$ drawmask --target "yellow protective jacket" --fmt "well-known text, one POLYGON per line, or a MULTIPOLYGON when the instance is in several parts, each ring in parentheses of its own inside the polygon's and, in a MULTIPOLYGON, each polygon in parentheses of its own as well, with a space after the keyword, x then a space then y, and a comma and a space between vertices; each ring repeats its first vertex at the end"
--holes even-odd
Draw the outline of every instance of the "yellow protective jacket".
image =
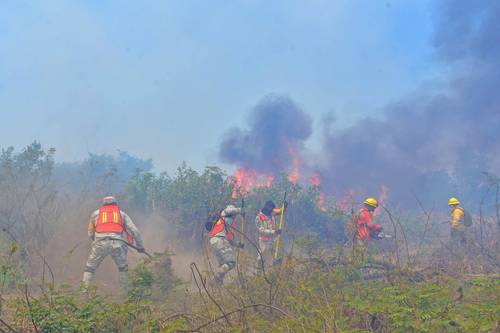
POLYGON ((460 230, 464 230, 465 228, 463 221, 465 213, 463 208, 458 206, 452 211, 451 216, 451 228, 453 229, 460 230))

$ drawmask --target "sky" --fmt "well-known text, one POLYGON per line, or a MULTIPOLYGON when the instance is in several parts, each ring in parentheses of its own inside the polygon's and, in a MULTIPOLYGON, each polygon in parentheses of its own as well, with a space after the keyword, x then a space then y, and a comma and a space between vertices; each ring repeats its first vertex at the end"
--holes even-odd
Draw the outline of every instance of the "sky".
MULTIPOLYGON (((312 116, 314 128, 320 128, 327 114, 335 113, 336 127, 346 127, 366 116, 378 117, 385 106, 425 84, 445 70, 434 62, 430 40, 432 32, 432 9, 430 1, 416 0, 383 1, 343 0, 273 0, 149 1, 99 0, 73 1, 1 0, 0 5, 0 147, 22 147, 36 140, 57 150, 57 159, 61 161, 82 160, 89 153, 114 153, 120 149, 140 158, 152 158, 157 169, 171 171, 183 161, 198 169, 218 162, 217 149, 227 128, 244 125, 251 109, 269 94, 287 95, 312 116)), ((307 144, 313 147, 321 140, 314 135, 307 144)))

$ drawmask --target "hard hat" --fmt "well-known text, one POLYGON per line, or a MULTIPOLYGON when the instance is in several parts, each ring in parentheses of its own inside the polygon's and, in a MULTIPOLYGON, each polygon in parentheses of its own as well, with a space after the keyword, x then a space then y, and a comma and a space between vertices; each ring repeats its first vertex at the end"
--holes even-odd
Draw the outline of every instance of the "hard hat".
POLYGON ((223 210, 221 214, 222 217, 234 217, 235 214, 233 213, 229 213, 231 214, 226 213, 226 210, 233 211, 235 211, 233 210, 237 208, 233 205, 231 204, 227 206, 226 209, 223 210))
POLYGON ((103 198, 103 204, 105 205, 116 204, 117 202, 115 197, 113 196, 107 196, 103 198))
POLYGON ((379 207, 378 206, 378 203, 376 199, 372 198, 367 198, 364 202, 364 204, 371 206, 375 208, 379 207))
POLYGON ((271 210, 275 208, 276 208, 276 206, 274 202, 270 200, 266 202, 264 208, 270 209, 271 210))
POLYGON ((460 203, 460 202, 457 198, 453 197, 449 199, 448 205, 459 205, 460 203))
POLYGON ((264 215, 270 216, 274 208, 276 208, 276 206, 274 202, 272 201, 267 201, 264 206, 262 210, 261 210, 264 215))

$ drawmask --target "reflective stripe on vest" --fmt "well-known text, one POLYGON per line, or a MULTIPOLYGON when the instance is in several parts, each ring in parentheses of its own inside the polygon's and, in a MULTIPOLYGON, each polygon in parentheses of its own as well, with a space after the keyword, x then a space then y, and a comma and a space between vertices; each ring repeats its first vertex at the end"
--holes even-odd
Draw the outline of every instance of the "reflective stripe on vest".
MULTIPOLYGON (((268 220, 267 216, 265 215, 261 212, 260 211, 258 215, 261 222, 266 223, 266 229, 268 220)), ((276 230, 276 225, 274 217, 271 217, 271 228, 272 230, 276 230)), ((260 240, 267 241, 270 239, 270 236, 264 235, 260 235, 260 240)))
POLYGON ((119 206, 116 203, 111 205, 105 205, 100 208, 95 230, 98 233, 122 233, 124 230, 124 228, 119 206))

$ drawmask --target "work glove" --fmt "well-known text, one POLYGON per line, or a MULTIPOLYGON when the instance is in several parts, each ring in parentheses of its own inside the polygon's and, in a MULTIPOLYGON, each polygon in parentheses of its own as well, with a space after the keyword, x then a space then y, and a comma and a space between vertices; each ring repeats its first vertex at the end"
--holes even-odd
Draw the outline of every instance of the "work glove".
POLYGON ((379 232, 378 236, 377 234, 378 239, 388 238, 392 238, 392 236, 384 233, 385 232, 379 232))
POLYGON ((245 248, 244 247, 244 244, 240 242, 238 244, 237 242, 237 247, 241 249, 245 248))
POLYGON ((141 247, 143 248, 139 248, 136 250, 140 253, 146 253, 146 252, 145 248, 141 247))
POLYGON ((282 230, 280 229, 278 229, 274 231, 275 236, 276 235, 280 235, 282 232, 282 230))

